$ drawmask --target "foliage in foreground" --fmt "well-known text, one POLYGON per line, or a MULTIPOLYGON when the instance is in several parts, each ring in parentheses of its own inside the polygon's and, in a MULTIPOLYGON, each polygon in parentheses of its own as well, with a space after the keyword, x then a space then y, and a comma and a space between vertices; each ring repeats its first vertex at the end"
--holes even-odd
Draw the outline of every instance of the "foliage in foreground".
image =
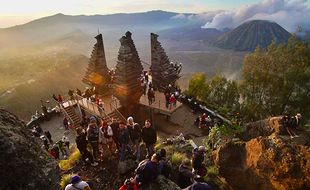
POLYGON ((204 139, 204 143, 207 148, 207 149, 209 152, 217 148, 224 143, 240 134, 244 131, 244 128, 242 126, 238 125, 231 125, 233 126, 225 125, 226 124, 219 126, 214 126, 210 131, 206 139, 204 139))
POLYGON ((174 167, 178 167, 182 162, 183 160, 187 159, 187 157, 184 153, 176 152, 171 156, 171 162, 174 167))
POLYGON ((81 156, 81 155, 78 149, 76 148, 74 148, 73 152, 72 152, 68 158, 69 159, 64 160, 60 160, 59 162, 59 166, 61 170, 67 171, 73 168, 79 160, 81 156))

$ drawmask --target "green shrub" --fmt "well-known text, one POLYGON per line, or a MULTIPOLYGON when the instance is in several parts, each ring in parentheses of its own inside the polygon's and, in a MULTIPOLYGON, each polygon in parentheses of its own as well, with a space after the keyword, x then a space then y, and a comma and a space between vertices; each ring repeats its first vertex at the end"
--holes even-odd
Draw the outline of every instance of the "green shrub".
POLYGON ((183 153, 175 152, 171 157, 171 162, 173 166, 178 166, 183 162, 181 161, 187 159, 186 155, 183 153))
POLYGON ((212 175, 217 176, 219 173, 218 168, 215 166, 211 166, 207 168, 207 175, 212 175))

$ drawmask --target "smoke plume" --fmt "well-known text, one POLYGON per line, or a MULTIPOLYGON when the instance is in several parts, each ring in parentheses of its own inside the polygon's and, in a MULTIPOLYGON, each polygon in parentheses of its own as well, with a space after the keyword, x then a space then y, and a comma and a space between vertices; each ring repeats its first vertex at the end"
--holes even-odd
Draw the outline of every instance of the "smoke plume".
POLYGON ((196 17, 200 19, 205 19, 206 24, 201 27, 206 28, 215 28, 219 29, 230 28, 234 28, 243 23, 250 20, 268 20, 273 21, 279 24, 283 27, 290 32, 296 32, 297 28, 300 27, 304 30, 310 30, 310 9, 307 5, 307 0, 262 0, 261 2, 254 4, 249 5, 245 5, 233 10, 227 11, 221 11, 205 13, 194 16, 191 18, 196 17))

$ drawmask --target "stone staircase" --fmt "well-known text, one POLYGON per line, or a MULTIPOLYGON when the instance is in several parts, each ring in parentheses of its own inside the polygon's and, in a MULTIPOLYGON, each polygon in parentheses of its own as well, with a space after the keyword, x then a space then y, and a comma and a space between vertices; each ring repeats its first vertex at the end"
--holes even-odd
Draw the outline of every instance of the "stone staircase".
POLYGON ((63 115, 67 115, 67 117, 69 117, 70 122, 73 122, 73 125, 75 128, 80 126, 81 119, 80 118, 76 113, 74 109, 74 107, 70 106, 63 108, 63 111, 67 112, 63 115))

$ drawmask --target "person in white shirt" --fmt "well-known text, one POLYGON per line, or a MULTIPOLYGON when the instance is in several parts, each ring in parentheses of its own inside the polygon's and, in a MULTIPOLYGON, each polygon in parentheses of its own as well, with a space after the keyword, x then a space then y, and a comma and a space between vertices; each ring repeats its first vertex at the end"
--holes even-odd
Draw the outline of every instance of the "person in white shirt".
POLYGON ((112 155, 113 151, 113 131, 111 127, 106 121, 102 121, 101 124, 100 131, 99 142, 102 144, 103 152, 105 152, 109 151, 109 155, 112 155))
POLYGON ((66 186, 65 189, 66 190, 91 190, 91 189, 88 183, 84 181, 81 180, 80 176, 76 175, 75 175, 71 177, 71 183, 66 186))

